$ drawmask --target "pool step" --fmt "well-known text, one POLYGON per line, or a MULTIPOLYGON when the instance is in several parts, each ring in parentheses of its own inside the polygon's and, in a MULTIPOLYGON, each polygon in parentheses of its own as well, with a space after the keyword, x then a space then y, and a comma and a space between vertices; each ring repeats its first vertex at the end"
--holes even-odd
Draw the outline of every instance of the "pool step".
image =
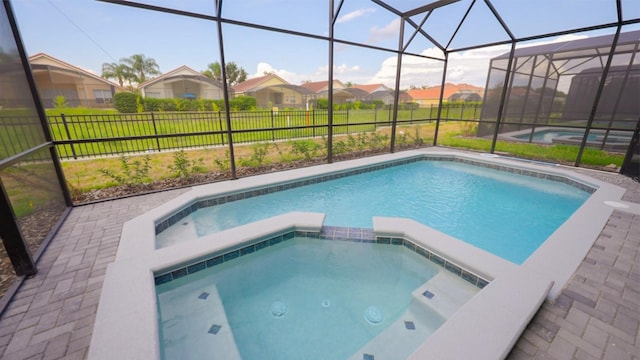
POLYGON ((382 332, 372 339, 349 358, 349 360, 360 360, 367 359, 366 355, 372 355, 375 360, 390 360, 405 359, 436 330, 444 320, 443 318, 433 311, 425 307, 413 298, 408 308, 396 321, 391 324, 382 332))
POLYGON ((465 281, 459 277, 446 271, 442 271, 417 289, 413 291, 412 295, 414 299, 420 303, 429 307, 446 319, 453 315, 457 310, 481 289, 465 281))

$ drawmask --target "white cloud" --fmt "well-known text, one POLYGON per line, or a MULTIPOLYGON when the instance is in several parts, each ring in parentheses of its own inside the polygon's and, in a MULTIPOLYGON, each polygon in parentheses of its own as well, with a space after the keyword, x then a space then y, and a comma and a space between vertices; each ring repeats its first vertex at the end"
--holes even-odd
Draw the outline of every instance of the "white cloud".
POLYGON ((339 17, 336 21, 336 23, 344 23, 355 19, 375 12, 375 8, 363 8, 365 9, 360 9, 350 12, 339 17))
POLYGON ((396 18, 386 25, 380 29, 377 25, 370 29, 370 33, 367 42, 370 43, 377 43, 390 38, 398 38, 400 24, 401 18, 396 18))
POLYGON ((271 65, 267 63, 263 62, 259 62, 257 66, 256 73, 248 77, 250 78, 261 77, 268 73, 272 73, 282 78, 292 84, 298 84, 299 79, 299 75, 293 72, 291 72, 285 69, 276 69, 271 65))
MULTIPOLYGON (((482 87, 486 84, 489 63, 492 58, 510 51, 510 45, 500 45, 496 46, 476 49, 467 51, 450 53, 449 58, 446 81, 453 83, 466 83, 482 87)), ((400 89, 404 89, 412 85, 419 86, 432 86, 440 84, 442 79, 443 62, 411 56, 407 56, 403 59, 400 89)), ((384 60, 375 75, 370 78, 366 83, 383 83, 390 87, 395 87, 395 81, 397 57, 393 56, 384 60)), ((518 45, 519 48, 535 46, 585 38, 585 36, 575 35, 564 35, 551 40, 540 41, 518 45)), ((423 50, 420 55, 442 58, 442 53, 438 48, 433 47, 423 50)))
MULTIPOLYGON (((268 63, 261 62, 258 63, 256 73, 250 76, 249 78, 264 76, 265 73, 274 73, 282 78, 292 84, 299 85, 306 81, 326 81, 328 74, 328 66, 322 66, 316 69, 315 73, 307 74, 301 74, 288 71, 284 69, 276 69, 268 63)), ((334 65, 334 77, 339 80, 341 80, 357 76, 361 69, 359 65, 350 66, 346 64, 341 64, 337 65, 334 65)))

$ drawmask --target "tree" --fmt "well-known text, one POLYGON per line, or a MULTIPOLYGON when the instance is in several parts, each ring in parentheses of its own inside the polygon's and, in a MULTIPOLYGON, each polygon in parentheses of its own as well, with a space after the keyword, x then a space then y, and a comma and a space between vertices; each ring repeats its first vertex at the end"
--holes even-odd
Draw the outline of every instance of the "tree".
POLYGON ((201 72, 204 75, 210 78, 218 81, 222 81, 222 77, 221 66, 219 62, 209 63, 207 69, 201 72))
POLYGON ((125 80, 133 80, 133 70, 125 64, 121 63, 104 63, 102 66, 102 77, 106 79, 116 79, 122 88, 125 80))
MULTIPOLYGON (((225 65, 225 70, 227 78, 228 84, 231 86, 242 82, 246 80, 248 74, 243 68, 238 66, 235 62, 230 62, 225 65)), ((218 61, 213 63, 209 64, 207 69, 201 72, 204 75, 215 80, 222 81, 222 76, 221 65, 218 61)))
POLYGON ((143 83, 147 80, 147 76, 160 75, 159 66, 153 58, 147 58, 142 54, 135 54, 128 58, 124 58, 119 61, 125 64, 132 70, 133 76, 133 80, 139 84, 143 83))

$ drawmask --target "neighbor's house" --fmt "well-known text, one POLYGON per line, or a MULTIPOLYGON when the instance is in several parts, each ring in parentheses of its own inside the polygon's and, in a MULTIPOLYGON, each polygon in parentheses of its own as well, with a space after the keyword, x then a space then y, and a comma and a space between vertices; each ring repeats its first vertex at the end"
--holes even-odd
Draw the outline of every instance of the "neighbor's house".
POLYGON ((274 74, 266 74, 268 75, 249 79, 232 87, 236 96, 250 96, 256 98, 257 107, 264 108, 305 108, 316 99, 313 92, 303 87, 290 84, 285 80, 274 74))
POLYGON ((168 98, 199 99, 222 99, 224 92, 223 84, 216 80, 210 78, 184 65, 145 82, 138 87, 143 97, 152 98, 168 98))
MULTIPOLYGON (((354 85, 351 89, 356 89, 364 91, 368 93, 370 101, 377 100, 382 101, 386 105, 393 104, 395 96, 395 90, 392 89, 383 84, 368 84, 366 85, 354 85)), ((399 102, 400 104, 412 102, 413 100, 411 96, 405 91, 399 91, 399 102)))
MULTIPOLYGON (((338 80, 333 80, 333 104, 342 104, 359 100, 354 93, 351 92, 342 82, 338 80)), ((317 82, 307 82, 302 84, 301 86, 307 89, 316 95, 316 98, 328 99, 328 93, 329 81, 319 81, 317 82)))
POLYGON ((54 102, 58 96, 63 96, 67 105, 72 107, 109 108, 113 106, 113 97, 116 92, 126 91, 119 85, 90 72, 43 53, 39 53, 29 57, 31 67, 36 87, 44 108, 54 108, 54 102))
MULTIPOLYGON (((481 101, 485 89, 468 84, 458 84, 446 83, 444 88, 443 99, 445 101, 481 101)), ((438 105, 440 97, 441 88, 440 85, 423 89, 414 89, 408 90, 409 95, 413 98, 413 102, 417 103, 421 107, 426 107, 438 105)))

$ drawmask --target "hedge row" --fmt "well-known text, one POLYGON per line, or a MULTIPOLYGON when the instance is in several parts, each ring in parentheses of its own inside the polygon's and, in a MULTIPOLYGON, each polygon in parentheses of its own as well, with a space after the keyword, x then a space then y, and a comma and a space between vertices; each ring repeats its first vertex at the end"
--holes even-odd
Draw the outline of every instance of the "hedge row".
MULTIPOLYGON (((194 100, 175 98, 144 98, 133 93, 125 92, 114 94, 114 108, 121 113, 128 113, 160 111, 216 111, 225 109, 224 100, 220 99, 213 100, 207 99, 200 99, 194 100)), ((230 109, 236 111, 256 110, 256 98, 245 96, 240 96, 229 100, 230 109)))

